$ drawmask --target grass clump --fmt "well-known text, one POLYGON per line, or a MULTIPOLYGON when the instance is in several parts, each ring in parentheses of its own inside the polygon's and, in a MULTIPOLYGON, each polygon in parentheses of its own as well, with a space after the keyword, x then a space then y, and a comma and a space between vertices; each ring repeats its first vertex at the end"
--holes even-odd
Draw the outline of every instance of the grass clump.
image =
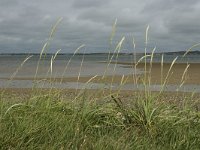
POLYGON ((128 101, 124 101, 120 98, 120 94, 118 97, 112 95, 106 98, 104 97, 93 98, 86 93, 81 94, 78 98, 71 100, 61 94, 56 94, 52 92, 44 95, 40 95, 36 97, 31 96, 21 101, 19 96, 17 101, 9 101, 6 97, 5 93, 1 98, 0 109, 0 145, 1 149, 198 149, 200 146, 200 136, 199 132, 200 128, 200 114, 194 106, 194 103, 190 103, 183 107, 178 104, 168 102, 154 101, 160 96, 150 97, 144 97, 140 96, 130 97, 128 101))

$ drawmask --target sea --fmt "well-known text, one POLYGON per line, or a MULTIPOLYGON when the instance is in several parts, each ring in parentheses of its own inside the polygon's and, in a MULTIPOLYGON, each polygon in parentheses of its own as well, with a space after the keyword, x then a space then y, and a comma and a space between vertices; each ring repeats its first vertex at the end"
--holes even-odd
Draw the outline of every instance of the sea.
MULTIPOLYGON (((129 75, 135 73, 140 75, 144 71, 137 69, 125 67, 125 63, 133 63, 139 61, 144 61, 144 59, 141 59, 144 54, 140 54, 134 55, 130 53, 126 54, 119 54, 95 53, 92 54, 59 54, 55 56, 55 54, 44 54, 41 56, 38 54, 0 54, 0 88, 30 88, 35 86, 34 78, 57 78, 78 77, 76 76, 85 77, 89 77, 107 75, 129 75), (118 64, 114 62, 121 62, 118 64)), ((154 54, 153 62, 161 62, 162 55, 164 63, 170 63, 178 56, 177 63, 200 63, 200 53, 189 54, 184 57, 182 53, 173 53, 161 54, 157 53, 158 54, 154 54)), ((103 88, 111 88, 109 85, 102 84, 98 83, 90 83, 90 85, 86 85, 85 83, 72 82, 58 83, 54 82, 54 84, 46 82, 45 84, 41 82, 37 83, 36 87, 41 88, 48 88, 52 87, 59 88, 66 88, 81 89, 86 88, 90 89, 103 88)), ((178 90, 191 92, 192 91, 200 92, 200 86, 196 85, 186 85, 178 90)), ((126 84, 120 89, 129 90, 134 90, 143 89, 143 85, 126 84)), ((166 88, 167 91, 173 91, 178 88, 178 85, 168 85, 166 88)), ((148 87, 154 91, 160 90, 161 85, 152 85, 152 87, 148 87)), ((116 89, 120 86, 117 84, 112 84, 113 89, 116 89)), ((145 58, 147 62, 151 60, 150 56, 145 58)))

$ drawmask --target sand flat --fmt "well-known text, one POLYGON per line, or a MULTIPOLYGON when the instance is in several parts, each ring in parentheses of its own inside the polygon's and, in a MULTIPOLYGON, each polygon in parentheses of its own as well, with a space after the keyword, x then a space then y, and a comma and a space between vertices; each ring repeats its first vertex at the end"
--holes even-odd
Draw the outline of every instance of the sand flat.
MULTIPOLYGON (((198 63, 191 63, 185 74, 183 78, 183 74, 188 64, 186 63, 175 63, 172 67, 171 72, 170 70, 167 82, 169 84, 180 84, 182 79, 182 77, 185 82, 185 84, 200 84, 200 64, 198 63)), ((161 69, 162 67, 161 63, 152 63, 152 67, 151 68, 151 64, 146 64, 146 68, 147 75, 150 75, 152 83, 156 84, 160 84, 161 83, 161 79, 164 81, 168 73, 171 63, 163 63, 163 69, 161 69), (161 70, 163 70, 163 73, 161 73, 161 70)), ((137 68, 139 68, 144 70, 145 67, 145 63, 141 63, 137 65, 137 68)), ((134 64, 126 64, 126 67, 130 67, 134 66, 134 64)))
MULTIPOLYGON (((200 84, 200 64, 198 63, 191 63, 183 78, 183 74, 188 64, 186 63, 175 63, 169 73, 168 78, 166 83, 169 84, 181 84, 182 79, 182 77, 186 85, 187 84, 200 84)), ((38 78, 35 80, 47 80, 57 82, 61 82, 59 81, 66 82, 75 82, 79 81, 84 83, 90 81, 91 77, 92 78, 91 82, 100 83, 120 83, 122 80, 122 75, 117 75, 113 76, 107 76, 103 78, 102 76, 98 76, 94 78, 93 77, 95 76, 79 77, 81 78, 75 77, 66 77, 62 79, 60 78, 38 78)), ((153 63, 151 68, 151 64, 147 63, 146 66, 146 74, 147 78, 146 81, 151 81, 151 84, 159 84, 163 83, 168 73, 168 71, 171 65, 170 63, 164 63, 163 65, 163 69, 161 69, 161 64, 159 63, 153 63), (163 70, 163 73, 161 73, 161 70, 163 70)), ((145 73, 141 73, 143 74, 138 74, 136 75, 132 74, 124 76, 123 82, 128 83, 135 83, 142 84, 144 81, 145 73)), ((131 63, 118 62, 118 64, 122 65, 122 67, 133 68, 134 68, 135 64, 131 63)), ((137 65, 137 69, 139 69, 145 72, 145 63, 141 63, 137 65)), ((13 79, 20 80, 33 80, 35 79, 30 77, 26 78, 22 78, 18 77, 13 79)), ((3 79, 9 79, 7 78, 0 78, 3 79)))

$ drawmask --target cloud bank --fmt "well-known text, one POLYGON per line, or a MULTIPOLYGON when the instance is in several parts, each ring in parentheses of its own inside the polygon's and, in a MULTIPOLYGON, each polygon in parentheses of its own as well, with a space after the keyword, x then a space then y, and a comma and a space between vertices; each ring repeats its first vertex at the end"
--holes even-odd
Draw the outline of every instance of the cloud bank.
POLYGON ((124 35, 126 38, 122 50, 125 52, 129 52, 133 50, 132 41, 134 37, 136 44, 136 50, 142 53, 145 45, 145 30, 148 24, 150 27, 149 31, 148 52, 154 47, 157 46, 157 52, 166 51, 171 51, 186 50, 192 45, 200 42, 200 1, 196 0, 167 0, 169 1, 161 0, 123 0, 125 1, 107 0, 45 0, 41 1, 37 0, 5 0, 0 2, 0 53, 38 53, 47 39, 52 27, 61 16, 63 19, 61 23, 58 27, 56 33, 49 49, 49 52, 54 52, 61 48, 63 53, 73 53, 76 48, 82 44, 86 45, 84 50, 87 52, 108 52, 110 46, 113 50, 115 45, 124 35), (112 29, 112 25, 117 17, 117 28, 115 36, 113 40, 113 46, 109 45, 109 40, 112 29))

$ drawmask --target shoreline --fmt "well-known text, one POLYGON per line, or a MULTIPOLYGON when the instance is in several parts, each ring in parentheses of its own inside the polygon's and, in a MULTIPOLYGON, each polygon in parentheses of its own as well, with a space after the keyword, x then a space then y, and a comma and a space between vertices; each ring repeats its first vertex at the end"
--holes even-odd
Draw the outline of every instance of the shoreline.
MULTIPOLYGON (((183 84, 193 84, 198 85, 200 84, 200 80, 199 76, 200 74, 200 63, 191 63, 187 71, 185 73, 185 70, 188 64, 186 63, 175 63, 170 72, 168 76, 167 84, 176 84, 180 85, 182 80, 182 79, 186 82, 183 84)), ((85 83, 91 80, 91 82, 98 83, 119 83, 121 82, 123 77, 122 75, 116 75, 118 74, 114 75, 116 76, 108 75, 103 78, 102 77, 104 76, 98 76, 93 79, 91 79, 95 76, 90 76, 70 77, 66 77, 62 78, 56 77, 57 78, 52 77, 44 78, 40 77, 35 79, 36 78, 30 77, 15 77, 14 80, 33 80, 31 81, 37 80, 35 81, 44 80, 54 82, 58 82, 62 81, 63 83, 68 82, 77 82, 85 83)), ((152 84, 162 84, 166 77, 168 73, 171 63, 163 63, 163 68, 161 69, 162 65, 159 63, 152 63, 152 68, 150 63, 146 63, 146 74, 148 78, 152 84)), ((140 70, 144 73, 139 74, 135 74, 125 75, 124 77, 125 83, 129 83, 136 84, 136 81, 139 85, 140 84, 144 83, 145 69, 145 63, 139 63, 136 68, 140 70)), ((112 63, 116 63, 123 66, 120 67, 130 68, 134 68, 135 64, 134 63, 122 62, 110 62, 112 63)), ((9 80, 9 78, 0 78, 0 79, 5 80, 9 80)))
MULTIPOLYGON (((91 80, 91 82, 96 83, 103 83, 107 84, 112 83, 120 83, 123 77, 124 82, 130 84, 143 84, 144 82, 144 73, 140 74, 132 74, 124 76, 120 75, 110 76, 105 76, 103 79, 102 76, 97 76, 96 78, 92 78, 95 76, 90 76, 82 77, 84 76, 76 77, 66 77, 62 79, 62 78, 37 78, 35 79, 31 77, 15 77, 14 80, 28 80, 37 81, 44 80, 52 82, 58 82, 58 83, 62 80, 62 83, 75 82, 85 83, 91 80)), ((191 63, 187 71, 184 78, 186 86, 187 84, 196 85, 200 85, 200 80, 199 76, 200 72, 200 63, 191 63)), ((188 64, 186 63, 175 63, 169 75, 169 79, 166 84, 168 85, 173 84, 180 85, 183 73, 188 64)), ((146 64, 147 71, 146 71, 147 75, 151 77, 151 84, 161 84, 161 67, 162 65, 159 63, 152 63, 152 69, 150 63, 146 64), (151 73, 147 72, 151 70, 151 73)), ((9 88, 5 89, 6 93, 12 93, 16 94, 29 95, 33 90, 30 88, 9 88)), ((175 96, 180 97, 181 100, 182 95, 191 95, 191 92, 180 92, 179 91, 178 96, 176 91, 173 92, 165 91, 163 93, 164 100, 170 97, 171 100, 175 96)), ((53 89, 53 91, 59 90, 62 94, 63 92, 65 96, 74 96, 78 92, 82 90, 80 89, 67 88, 63 89, 53 89)), ((123 97, 134 97, 135 94, 140 93, 144 93, 144 91, 130 90, 121 90, 119 94, 123 97)), ((110 62, 113 63, 117 63, 121 67, 134 68, 135 63, 121 62, 110 62)), ((163 80, 166 76, 170 67, 171 63, 163 63, 163 80)), ((137 65, 137 69, 144 71, 145 65, 145 63, 140 63, 137 65)), ((96 89, 86 89, 90 94, 94 94, 95 95, 98 90, 96 89)), ((43 89, 39 88, 36 90, 46 93, 45 91, 49 91, 51 89, 43 89)), ((111 91, 104 89, 102 93, 107 94, 111 91)), ((200 93, 195 93, 195 97, 200 97, 200 93)), ((9 78, 0 78, 0 79, 5 80, 9 80, 9 78)), ((0 92, 3 92, 2 88, 0 88, 0 92)), ((153 93, 157 93, 159 92, 153 91, 151 92, 153 93)), ((111 90, 115 93, 116 90, 111 90)), ((102 92, 102 89, 99 91, 102 92)))
MULTIPOLYGON (((185 82, 185 84, 200 84, 200 80, 199 76, 200 72, 200 63, 189 63, 189 67, 188 67, 187 71, 185 71, 186 67, 187 67, 188 63, 174 63, 174 65, 172 67, 170 72, 169 73, 169 80, 166 82, 169 84, 181 84, 182 77, 185 82), (184 77, 183 75, 184 73, 184 77)), ((169 68, 170 70, 171 63, 162 63, 164 64, 158 63, 152 63, 152 66, 150 63, 146 63, 146 68, 147 76, 151 75, 151 79, 152 83, 156 83, 160 85, 162 77, 164 80, 168 73, 169 68)), ((119 64, 123 65, 122 67, 134 68, 135 64, 133 63, 116 62, 119 64)), ((136 66, 139 70, 140 69, 144 70, 145 66, 145 63, 140 63, 136 66)))

